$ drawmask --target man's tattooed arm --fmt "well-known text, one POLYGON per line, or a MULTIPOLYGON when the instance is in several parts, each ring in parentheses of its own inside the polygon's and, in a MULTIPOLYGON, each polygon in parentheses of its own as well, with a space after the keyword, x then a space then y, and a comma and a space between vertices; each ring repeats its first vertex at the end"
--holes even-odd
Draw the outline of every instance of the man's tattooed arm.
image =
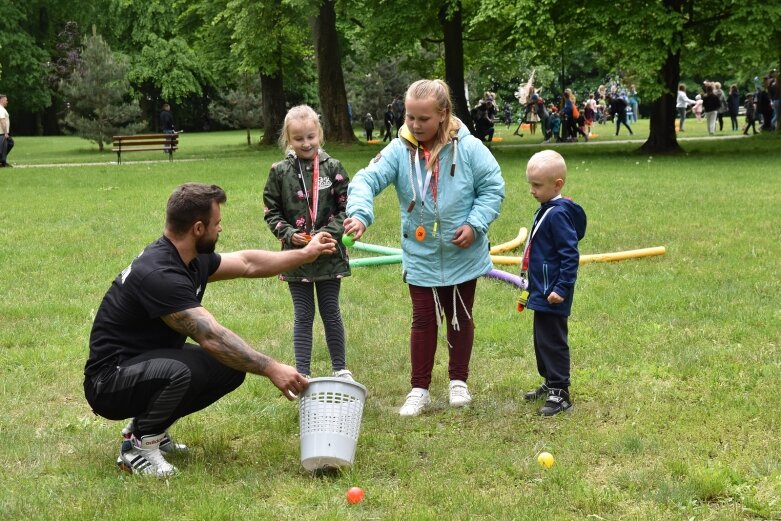
POLYGON ((240 371, 256 374, 266 375, 269 365, 274 362, 271 358, 255 350, 237 335, 217 322, 211 314, 203 307, 197 307, 163 316, 162 320, 172 329, 193 339, 212 356, 224 365, 240 371))

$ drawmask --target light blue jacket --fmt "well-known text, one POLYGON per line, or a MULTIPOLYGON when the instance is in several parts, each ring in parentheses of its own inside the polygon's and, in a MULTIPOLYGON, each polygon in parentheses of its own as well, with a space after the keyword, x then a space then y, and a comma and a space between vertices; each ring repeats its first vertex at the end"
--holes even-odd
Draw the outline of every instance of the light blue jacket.
MULTIPOLYGON (((457 134, 459 139, 444 146, 439 155, 440 163, 436 205, 430 185, 425 194, 425 201, 422 205, 414 161, 416 142, 403 126, 401 134, 408 137, 397 137, 373 159, 368 166, 355 174, 348 187, 347 215, 359 220, 368 228, 374 221, 374 198, 389 185, 395 186, 401 215, 402 257, 405 281, 410 284, 425 287, 451 286, 474 279, 485 274, 493 268, 489 252, 488 227, 498 216, 504 196, 504 183, 499 165, 489 150, 462 125, 457 134), (467 222, 475 232, 475 240, 467 249, 461 248, 451 242, 457 228, 467 222), (416 240, 416 229, 422 225, 427 232, 423 241, 416 240), (413 209, 408 211, 413 198, 417 199, 413 209), (455 146, 455 167, 451 174, 455 146)), ((427 175, 422 150, 419 155, 422 176, 427 175)))

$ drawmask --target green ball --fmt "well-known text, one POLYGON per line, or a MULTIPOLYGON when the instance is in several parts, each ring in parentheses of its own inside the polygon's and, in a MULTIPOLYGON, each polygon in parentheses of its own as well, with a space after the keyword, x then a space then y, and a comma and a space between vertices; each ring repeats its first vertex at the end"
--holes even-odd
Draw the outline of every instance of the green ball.
POLYGON ((342 241, 343 245, 347 247, 351 247, 354 245, 355 241, 351 235, 343 235, 342 237, 342 241))

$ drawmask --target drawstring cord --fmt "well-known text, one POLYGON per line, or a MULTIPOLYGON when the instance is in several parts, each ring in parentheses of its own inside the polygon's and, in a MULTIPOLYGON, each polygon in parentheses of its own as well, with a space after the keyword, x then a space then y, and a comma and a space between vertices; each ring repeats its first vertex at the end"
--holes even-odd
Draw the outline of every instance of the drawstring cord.
POLYGON ((460 331, 460 326, 457 318, 456 299, 457 295, 461 304, 468 319, 470 320, 472 319, 466 306, 461 296, 457 286, 455 284, 453 287, 453 317, 451 323, 453 327, 454 331, 460 331))
POLYGON ((409 181, 412 192, 412 199, 406 211, 410 214, 416 205, 416 193, 414 181, 412 176, 412 172, 414 167, 414 157, 411 151, 409 157, 409 168, 408 173, 409 181))
MULTIPOLYGON (((460 331, 460 325, 457 316, 457 296, 468 319, 473 320, 456 285, 453 285, 453 317, 451 321, 451 325, 454 331, 460 331)), ((445 312, 437 293, 437 288, 431 287, 434 301, 437 326, 439 330, 444 321, 445 312)), ((447 340, 447 336, 445 333, 445 337, 448 344, 449 348, 453 348, 452 344, 447 340)))
POLYGON ((454 137, 453 140, 453 150, 451 167, 450 172, 451 177, 453 177, 455 173, 456 164, 458 147, 458 137, 454 137))

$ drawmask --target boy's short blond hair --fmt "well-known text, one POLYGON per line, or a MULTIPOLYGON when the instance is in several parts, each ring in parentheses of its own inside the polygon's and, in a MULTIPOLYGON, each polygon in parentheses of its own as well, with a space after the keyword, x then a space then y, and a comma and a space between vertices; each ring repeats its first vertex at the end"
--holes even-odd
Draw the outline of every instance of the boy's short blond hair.
POLYGON ((527 164, 526 172, 540 172, 546 177, 554 180, 558 178, 566 181, 567 170, 566 163, 563 157, 557 152, 553 150, 543 150, 533 155, 529 160, 527 164))

